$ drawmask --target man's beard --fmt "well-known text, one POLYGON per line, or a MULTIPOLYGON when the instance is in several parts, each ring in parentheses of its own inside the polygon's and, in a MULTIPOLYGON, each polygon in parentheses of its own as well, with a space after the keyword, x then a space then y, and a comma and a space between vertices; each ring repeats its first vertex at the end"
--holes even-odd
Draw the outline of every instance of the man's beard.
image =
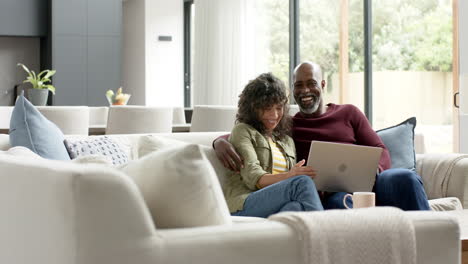
POLYGON ((312 94, 305 96, 301 96, 300 99, 300 101, 302 97, 307 97, 311 96, 312 98, 313 103, 312 105, 307 107, 307 108, 302 106, 302 102, 301 101, 297 102, 299 106, 301 112, 307 114, 311 114, 315 113, 318 109, 320 105, 321 97, 312 94))

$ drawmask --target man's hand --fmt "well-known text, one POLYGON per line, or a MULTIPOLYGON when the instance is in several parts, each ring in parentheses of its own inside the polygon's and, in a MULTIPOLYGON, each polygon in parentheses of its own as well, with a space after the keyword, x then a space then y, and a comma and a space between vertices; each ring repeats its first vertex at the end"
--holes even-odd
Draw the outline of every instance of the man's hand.
POLYGON ((239 172, 242 167, 243 169, 243 160, 241 156, 237 153, 232 144, 225 139, 223 138, 217 138, 213 143, 214 149, 216 154, 218 158, 222 163, 224 167, 230 170, 234 171, 239 172))
POLYGON ((291 176, 289 177, 292 177, 300 175, 306 175, 312 178, 312 179, 315 178, 316 174, 316 171, 310 166, 302 166, 305 164, 305 160, 303 159, 293 166, 289 172, 291 176))

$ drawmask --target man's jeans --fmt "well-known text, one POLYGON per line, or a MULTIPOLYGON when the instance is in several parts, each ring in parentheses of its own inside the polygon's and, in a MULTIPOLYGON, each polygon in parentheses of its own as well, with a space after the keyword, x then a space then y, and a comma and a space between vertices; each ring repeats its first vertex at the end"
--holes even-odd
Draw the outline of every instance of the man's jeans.
POLYGON ((235 216, 246 216, 267 217, 273 214, 284 211, 309 211, 324 210, 313 180, 308 176, 302 175, 300 176, 296 176, 276 183, 251 193, 244 202, 243 210, 231 214, 235 216))
MULTIPOLYGON (((406 169, 390 169, 381 173, 377 176, 373 191, 376 193, 376 206, 392 206, 397 207, 403 210, 430 210, 423 184, 420 176, 413 171, 406 169)), ((324 209, 345 209, 343 202, 343 198, 346 193, 342 192, 338 192, 327 197, 324 201, 324 209)), ((349 207, 352 207, 352 201, 349 197, 346 202, 349 207)))

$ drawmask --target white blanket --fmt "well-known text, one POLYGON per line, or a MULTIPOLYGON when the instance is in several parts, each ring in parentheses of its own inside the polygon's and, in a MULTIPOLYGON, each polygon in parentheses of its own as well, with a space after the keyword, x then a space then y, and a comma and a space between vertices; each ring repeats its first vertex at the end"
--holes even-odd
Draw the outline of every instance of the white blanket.
POLYGON ((293 228, 301 241, 304 264, 347 264, 352 263, 367 264, 416 264, 416 244, 413 223, 405 216, 403 211, 392 207, 377 207, 373 208, 346 210, 329 210, 325 212, 285 212, 270 216, 269 219, 282 222, 293 228))

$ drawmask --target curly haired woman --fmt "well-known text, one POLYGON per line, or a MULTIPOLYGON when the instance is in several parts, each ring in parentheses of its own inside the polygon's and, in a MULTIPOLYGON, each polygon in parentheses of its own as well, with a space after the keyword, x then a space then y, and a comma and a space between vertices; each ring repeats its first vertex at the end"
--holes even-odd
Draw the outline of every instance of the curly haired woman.
POLYGON ((265 73, 250 81, 239 96, 238 109, 236 124, 231 133, 229 140, 244 159, 243 168, 238 172, 231 172, 223 190, 232 215, 265 217, 283 211, 306 211, 323 210, 313 179, 316 175, 312 167, 304 166, 305 160, 296 163, 296 153, 294 143, 290 135, 291 120, 288 114, 288 99, 284 83, 270 73, 265 73))

